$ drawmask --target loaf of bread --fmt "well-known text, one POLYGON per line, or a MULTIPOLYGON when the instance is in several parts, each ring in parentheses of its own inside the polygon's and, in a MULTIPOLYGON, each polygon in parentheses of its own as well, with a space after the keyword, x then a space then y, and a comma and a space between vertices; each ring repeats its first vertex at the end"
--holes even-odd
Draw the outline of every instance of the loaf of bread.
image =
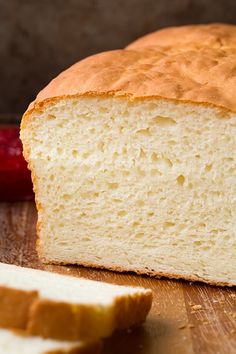
POLYGON ((64 340, 84 340, 82 341, 94 340, 111 335, 115 329, 121 329, 142 323, 145 319, 151 306, 152 298, 152 294, 151 290, 135 287, 120 286, 38 270, 26 268, 0 263, 0 328, 24 330, 28 335, 39 336, 46 338, 64 340))
POLYGON ((31 169, 38 211, 38 250, 43 262, 63 264, 67 263, 154 275, 203 281, 211 284, 236 285, 236 44, 236 26, 214 24, 202 26, 191 26, 163 30, 133 43, 127 49, 110 51, 92 56, 77 63, 61 74, 39 93, 24 115, 21 126, 21 137, 24 147, 24 155, 31 169))
POLYGON ((0 353, 3 354, 97 354, 100 352, 101 344, 100 342, 93 343, 89 343, 85 345, 81 342, 70 342, 54 340, 39 338, 41 337, 26 336, 21 333, 14 332, 9 330, 0 329, 0 353))

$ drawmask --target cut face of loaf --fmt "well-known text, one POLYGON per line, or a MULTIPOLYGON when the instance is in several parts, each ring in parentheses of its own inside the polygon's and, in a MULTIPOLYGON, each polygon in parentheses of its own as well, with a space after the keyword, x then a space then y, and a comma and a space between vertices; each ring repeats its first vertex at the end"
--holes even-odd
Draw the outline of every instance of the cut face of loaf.
POLYGON ((100 343, 88 344, 86 345, 81 342, 71 342, 59 341, 47 339, 43 339, 39 337, 28 336, 15 332, 10 331, 8 330, 0 329, 0 352, 3 354, 98 354, 100 351, 100 343))
POLYGON ((37 270, 0 263, 0 328, 6 328, 23 330, 30 335, 37 335, 46 338, 50 338, 64 340, 92 340, 111 335, 114 330, 125 328, 138 324, 144 321, 150 309, 152 300, 152 293, 149 289, 120 286, 99 282, 37 270))
POLYGON ((85 97, 65 97, 44 105, 43 109, 32 111, 23 124, 21 135, 24 145, 25 154, 32 172, 39 214, 38 219, 39 251, 44 262, 59 263, 71 263, 111 269, 205 281, 214 284, 236 285, 236 165, 236 115, 214 107, 151 98, 133 99, 94 95, 85 97))

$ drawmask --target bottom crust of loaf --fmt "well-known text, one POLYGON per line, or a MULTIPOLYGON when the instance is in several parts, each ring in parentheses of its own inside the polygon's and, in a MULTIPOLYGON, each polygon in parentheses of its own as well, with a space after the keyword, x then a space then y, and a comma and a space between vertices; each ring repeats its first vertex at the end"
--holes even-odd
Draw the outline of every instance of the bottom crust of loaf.
POLYGON ((51 260, 47 260, 46 258, 39 254, 39 256, 44 264, 67 265, 75 265, 99 269, 104 269, 110 271, 120 272, 127 273, 135 273, 141 275, 145 275, 160 279, 163 278, 176 279, 180 279, 185 280, 191 282, 200 282, 215 286, 220 286, 224 287, 225 286, 232 287, 236 286, 236 283, 232 283, 204 278, 199 276, 196 274, 183 274, 163 272, 161 271, 148 270, 144 268, 128 270, 120 266, 111 265, 105 264, 97 264, 84 261, 79 261, 81 262, 70 260, 70 262, 51 260))

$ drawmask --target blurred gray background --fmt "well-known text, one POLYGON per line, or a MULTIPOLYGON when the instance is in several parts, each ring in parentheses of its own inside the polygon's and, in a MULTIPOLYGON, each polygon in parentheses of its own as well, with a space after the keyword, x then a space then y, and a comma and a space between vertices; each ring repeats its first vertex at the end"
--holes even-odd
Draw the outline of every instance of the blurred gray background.
POLYGON ((0 113, 20 113, 25 110, 29 102, 33 100, 38 91, 42 88, 58 73, 76 61, 84 57, 100 51, 123 47, 131 41, 142 35, 160 28, 167 26, 195 23, 219 22, 236 23, 236 0, 0 0, 0 107, 0 113))

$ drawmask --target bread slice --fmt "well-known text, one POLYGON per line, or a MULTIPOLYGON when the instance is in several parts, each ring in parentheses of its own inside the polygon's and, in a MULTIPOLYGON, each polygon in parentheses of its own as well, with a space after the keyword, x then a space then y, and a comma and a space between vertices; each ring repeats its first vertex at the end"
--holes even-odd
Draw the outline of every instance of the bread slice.
MULTIPOLYGON (((41 259, 45 262, 62 264, 71 263, 154 275, 205 281, 211 284, 236 285, 236 121, 236 76, 235 71, 236 47, 222 45, 219 39, 218 46, 193 43, 190 49, 186 43, 170 46, 139 47, 102 53, 88 58, 74 65, 56 78, 40 93, 24 115, 21 126, 21 137, 24 147, 24 155, 31 168, 38 211, 38 248, 41 259)), ((236 40, 235 27, 233 32, 231 27, 222 27, 222 31, 236 40)), ((208 26, 208 34, 214 33, 214 27, 208 26)), ((175 30, 171 32, 175 39, 175 30)))
POLYGON ((101 343, 97 342, 85 344, 81 342, 70 342, 54 340, 39 338, 41 337, 26 336, 21 333, 14 332, 9 330, 0 329, 0 353, 3 354, 99 354, 101 347, 101 343))
POLYGON ((27 334, 62 340, 87 340, 110 336, 115 329, 129 327, 144 321, 150 309, 152 300, 152 294, 151 290, 140 288, 120 286, 79 278, 38 270, 0 263, 0 327, 25 330, 27 334))

